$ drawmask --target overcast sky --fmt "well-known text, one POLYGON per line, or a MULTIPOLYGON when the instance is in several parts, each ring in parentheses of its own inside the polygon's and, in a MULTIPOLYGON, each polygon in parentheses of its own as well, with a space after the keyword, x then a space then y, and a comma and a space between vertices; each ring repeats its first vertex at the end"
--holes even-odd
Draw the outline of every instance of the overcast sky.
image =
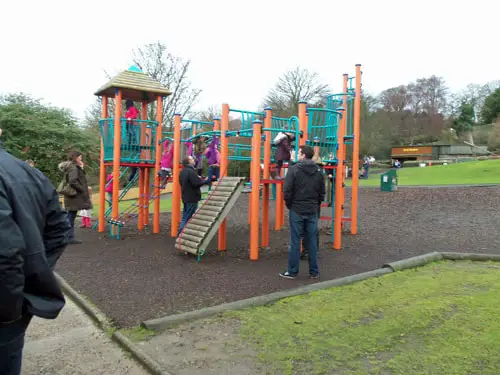
POLYGON ((345 1, 329 0, 268 0, 234 1, 224 0, 168 1, 90 0, 77 2, 54 0, 2 1, 1 12, 0 93, 25 92, 54 105, 69 108, 80 118, 94 99, 93 92, 106 82, 104 71, 115 73, 129 68, 133 49, 144 44, 159 41, 166 44, 172 54, 192 60, 190 78, 194 86, 203 90, 198 109, 227 102, 234 108, 254 110, 280 75, 298 65, 319 73, 322 80, 338 91, 342 85, 342 73, 354 74, 354 64, 362 63, 364 89, 372 93, 433 74, 443 76, 452 90, 458 90, 470 83, 481 83, 500 78, 498 43, 498 17, 500 2, 496 0, 455 1, 425 0, 414 1, 372 0, 345 1))

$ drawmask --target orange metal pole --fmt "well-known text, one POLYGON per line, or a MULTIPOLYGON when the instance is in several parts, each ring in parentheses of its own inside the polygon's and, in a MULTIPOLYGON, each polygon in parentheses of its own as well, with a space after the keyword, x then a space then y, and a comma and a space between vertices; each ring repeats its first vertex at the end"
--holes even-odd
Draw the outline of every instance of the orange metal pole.
POLYGON ((173 167, 172 197, 172 211, 171 234, 172 237, 176 237, 180 223, 181 192, 179 180, 180 168, 180 158, 181 136, 181 114, 174 114, 174 144, 173 167))
MULTIPOLYGON (((220 141, 220 178, 227 177, 228 162, 228 138, 225 136, 229 126, 229 108, 228 104, 223 104, 222 109, 222 116, 220 120, 217 120, 218 125, 221 132, 220 141)), ((223 220, 219 227, 218 234, 218 251, 227 251, 226 232, 227 234, 226 220, 223 220)))
POLYGON ((260 201, 259 197, 260 177, 260 172, 259 168, 260 160, 261 133, 262 127, 262 121, 256 119, 253 123, 252 154, 252 167, 251 169, 252 173, 251 177, 252 185, 252 203, 251 201, 252 219, 250 225, 250 260, 258 260, 259 252, 259 207, 260 201))
MULTIPOLYGON (((147 212, 145 206, 147 202, 149 206, 149 201, 146 195, 146 189, 145 185, 147 184, 146 176, 149 176, 146 171, 148 169, 141 168, 139 178, 140 183, 139 190, 139 214, 138 229, 143 231, 145 224, 149 223, 148 222, 149 210, 147 212)), ((141 121, 141 127, 140 146, 147 146, 147 136, 146 123, 141 121)), ((148 119, 148 105, 147 101, 141 101, 141 119, 144 121, 148 119)), ((141 159, 150 159, 151 152, 146 149, 141 151, 141 159)))
POLYGON ((300 146, 305 145, 308 139, 308 131, 307 106, 307 102, 301 101, 298 106, 299 128, 299 129, 302 133, 302 137, 298 140, 300 146))
POLYGON ((139 171, 139 196, 138 203, 139 207, 138 218, 138 230, 143 230, 144 228, 144 198, 145 185, 144 187, 145 181, 145 168, 141 167, 139 171))
MULTIPOLYGON (((264 185, 262 204, 263 211, 262 214, 262 228, 261 241, 262 247, 269 247, 269 209, 270 187, 269 182, 264 185)), ((263 175, 263 180, 269 180, 270 176, 271 145, 271 131, 267 130, 264 132, 265 136, 264 146, 263 175)), ((272 127, 272 110, 269 106, 263 110, 265 111, 264 128, 268 129, 272 127)))
POLYGON ((344 139, 346 128, 348 111, 347 110, 347 98, 348 74, 343 75, 344 80, 343 89, 344 96, 343 97, 343 114, 338 131, 338 140, 337 161, 335 185, 335 200, 334 223, 334 241, 333 245, 334 249, 339 250, 341 249, 342 235, 342 220, 343 214, 344 192, 344 183, 343 178, 344 170, 345 148, 344 139))
POLYGON ((359 152, 360 130, 361 95, 361 64, 357 64, 356 68, 355 91, 353 133, 354 137, 353 142, 352 184, 351 219, 351 234, 357 234, 358 203, 359 161, 359 152))
POLYGON ((114 125, 114 138, 113 161, 113 182, 112 205, 112 219, 117 220, 119 216, 119 201, 120 175, 121 141, 121 123, 122 101, 122 94, 121 90, 117 89, 115 93, 115 102, 114 125))
MULTIPOLYGON (((280 207, 280 229, 283 228, 283 227, 285 223, 285 210, 284 195, 283 190, 284 184, 281 185, 282 197, 280 207)), ((285 176, 285 172, 282 168, 281 172, 281 176, 284 178, 285 176)), ((290 163, 288 163, 286 171, 287 171, 288 174, 288 168, 290 163)))
POLYGON ((151 186, 150 172, 151 168, 146 168, 145 173, 145 178, 144 176, 145 182, 145 188, 144 207, 145 207, 144 212, 144 223, 145 225, 149 225, 149 214, 150 194, 150 184, 151 186))
POLYGON ((159 178, 161 156, 162 154, 162 149, 160 143, 162 136, 163 108, 163 98, 159 95, 157 98, 157 106, 156 121, 158 122, 156 130, 156 139, 152 141, 155 142, 155 171, 154 182, 155 180, 154 189, 155 193, 154 206, 153 233, 156 234, 160 232, 160 176, 159 178))
MULTIPOLYGON (((109 128, 109 121, 104 121, 102 128, 101 142, 100 159, 100 184, 99 207, 98 228, 98 232, 104 232, 105 228, 105 210, 106 198, 105 188, 107 180, 106 175, 106 167, 104 163, 104 136, 108 134, 109 128)), ((108 97, 102 97, 102 119, 108 119, 108 97)))

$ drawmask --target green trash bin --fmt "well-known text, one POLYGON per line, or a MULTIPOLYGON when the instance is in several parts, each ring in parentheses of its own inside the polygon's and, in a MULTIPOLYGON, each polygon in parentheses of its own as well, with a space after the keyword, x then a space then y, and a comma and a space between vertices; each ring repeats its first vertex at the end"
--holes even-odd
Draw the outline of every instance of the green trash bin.
POLYGON ((397 173, 396 169, 392 169, 387 172, 382 174, 381 175, 381 191, 388 192, 392 192, 397 190, 397 186, 398 182, 397 177, 397 173))

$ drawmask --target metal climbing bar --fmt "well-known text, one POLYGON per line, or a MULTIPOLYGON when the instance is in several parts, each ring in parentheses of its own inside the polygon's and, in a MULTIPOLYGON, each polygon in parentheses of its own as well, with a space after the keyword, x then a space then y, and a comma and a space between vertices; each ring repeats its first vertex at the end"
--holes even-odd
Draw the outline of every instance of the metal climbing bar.
MULTIPOLYGON (((129 120, 121 118, 121 134, 120 161, 128 163, 154 163, 156 144, 156 133, 159 122, 147 120, 129 120)), ((114 158, 114 119, 109 118, 99 120, 100 131, 103 140, 104 152, 104 162, 112 162, 114 158)))
POLYGON ((264 112, 257 112, 249 111, 234 109, 230 109, 230 113, 239 113, 241 117, 241 124, 242 122, 241 129, 244 130, 251 130, 253 121, 258 120, 263 120, 264 116, 264 112))
POLYGON ((221 132, 217 130, 218 131, 211 130, 213 131, 205 131, 191 136, 191 137, 184 139, 185 142, 189 142, 195 139, 200 137, 204 137, 211 138, 215 136, 220 136, 221 132))

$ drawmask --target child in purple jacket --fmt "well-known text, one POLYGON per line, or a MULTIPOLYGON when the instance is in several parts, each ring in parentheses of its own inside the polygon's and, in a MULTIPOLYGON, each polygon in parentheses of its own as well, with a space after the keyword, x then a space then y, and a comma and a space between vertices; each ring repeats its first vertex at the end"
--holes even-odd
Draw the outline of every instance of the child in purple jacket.
POLYGON ((214 136, 206 151, 205 150, 205 155, 207 159, 208 165, 208 173, 209 189, 211 186, 214 175, 216 178, 217 181, 220 176, 220 154, 217 148, 219 142, 218 138, 214 136))

